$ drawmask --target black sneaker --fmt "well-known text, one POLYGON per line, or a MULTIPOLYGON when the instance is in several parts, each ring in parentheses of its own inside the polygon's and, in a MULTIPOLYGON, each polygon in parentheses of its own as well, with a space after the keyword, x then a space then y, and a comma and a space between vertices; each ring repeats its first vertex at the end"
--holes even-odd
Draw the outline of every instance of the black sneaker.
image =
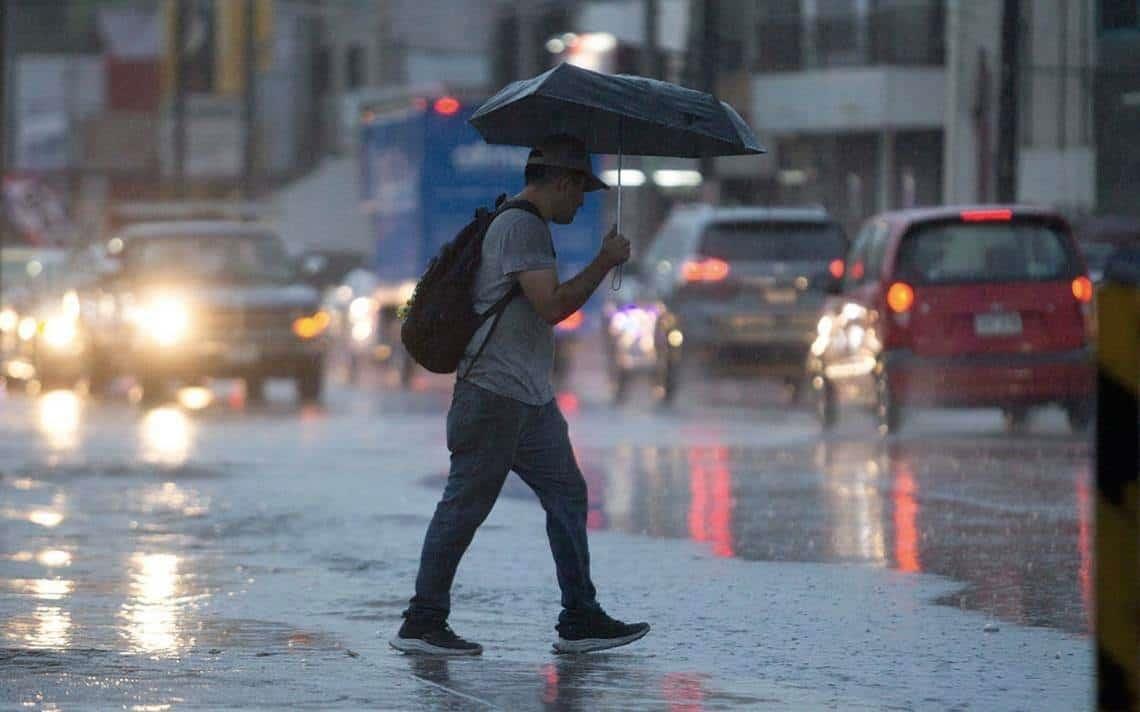
POLYGON ((650 624, 643 622, 628 624, 612 618, 600 610, 568 622, 560 622, 556 627, 560 637, 552 644, 556 653, 583 653, 622 646, 633 642, 645 636, 650 631, 650 624))
POLYGON ((409 620, 405 620, 398 632, 389 642, 392 648, 407 653, 446 656, 464 656, 481 655, 483 649, 481 645, 464 639, 455 634, 446 622, 432 623, 415 623, 409 620))

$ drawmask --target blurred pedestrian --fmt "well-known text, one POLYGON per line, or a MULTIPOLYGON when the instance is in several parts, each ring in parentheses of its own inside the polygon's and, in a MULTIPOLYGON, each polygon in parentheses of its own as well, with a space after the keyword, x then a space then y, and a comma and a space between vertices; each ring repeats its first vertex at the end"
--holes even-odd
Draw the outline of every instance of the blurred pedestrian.
POLYGON ((508 209, 499 214, 487 229, 474 291, 475 311, 483 313, 518 284, 522 294, 510 301, 493 333, 490 320, 476 333, 459 368, 445 430, 452 463, 445 489, 426 533, 414 594, 392 646, 404 652, 440 655, 479 655, 483 646, 459 637, 448 625, 450 591, 456 570, 478 527, 489 514, 510 471, 515 471, 536 493, 546 513, 546 530, 555 564, 562 605, 554 648, 560 652, 587 652, 628 644, 647 634, 648 623, 627 624, 609 617, 598 604, 590 574, 587 535, 587 486, 574 457, 565 420, 557 404, 551 382, 554 353, 553 326, 580 309, 612 268, 629 260, 630 242, 611 228, 594 260, 573 278, 560 283, 556 269, 556 256, 548 223, 569 224, 583 203, 584 193, 607 187, 591 171, 589 156, 577 139, 552 136, 530 152, 525 170, 525 187, 513 200, 530 202, 537 215, 526 209, 508 209), (483 353, 470 363, 485 341, 483 353))

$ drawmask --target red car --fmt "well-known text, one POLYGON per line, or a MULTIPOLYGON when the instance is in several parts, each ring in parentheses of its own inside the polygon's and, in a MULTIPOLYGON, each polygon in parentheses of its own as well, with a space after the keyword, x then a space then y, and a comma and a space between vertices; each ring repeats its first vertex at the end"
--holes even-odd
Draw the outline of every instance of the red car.
POLYGON ((848 270, 825 304, 808 357, 808 370, 822 427, 834 426, 842 404, 868 405, 876 415, 882 434, 898 432, 908 406, 1001 407, 1009 430, 1023 430, 1032 407, 1056 403, 1064 408, 1074 431, 1086 430, 1093 415, 1094 367, 1089 329, 1093 288, 1067 222, 1057 213, 1044 208, 1021 206, 981 206, 916 209, 885 213, 867 220, 848 254, 848 270))

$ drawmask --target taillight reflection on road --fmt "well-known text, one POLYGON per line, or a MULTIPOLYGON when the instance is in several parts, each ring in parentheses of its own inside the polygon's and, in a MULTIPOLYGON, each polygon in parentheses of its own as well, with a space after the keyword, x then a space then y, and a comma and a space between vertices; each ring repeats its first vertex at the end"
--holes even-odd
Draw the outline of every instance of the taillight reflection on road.
POLYGON ((896 465, 893 491, 895 538, 895 557, 899 570, 910 573, 918 573, 922 571, 919 553, 919 536, 917 524, 918 507, 916 496, 918 488, 909 465, 901 462, 896 465))
POLYGON ((722 447, 708 448, 697 447, 689 450, 690 488, 690 507, 688 519, 690 536, 693 540, 712 543, 714 555, 721 557, 734 557, 732 533, 732 478, 727 462, 728 458, 726 448, 722 447))
POLYGON ((692 673, 668 673, 662 679, 662 693, 669 712, 699 712, 703 710, 704 693, 701 677, 692 673))

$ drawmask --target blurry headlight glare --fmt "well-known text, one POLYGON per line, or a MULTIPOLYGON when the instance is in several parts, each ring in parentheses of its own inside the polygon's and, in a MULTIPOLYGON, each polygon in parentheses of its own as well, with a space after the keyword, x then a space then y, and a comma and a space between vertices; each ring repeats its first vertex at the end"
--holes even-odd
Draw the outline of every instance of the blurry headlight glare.
POLYGON ((64 295, 62 299, 62 307, 64 315, 70 318, 77 318, 80 313, 80 303, 78 295, 74 290, 69 290, 64 295))
POLYGON ((373 310, 373 300, 367 297, 359 297, 351 301, 349 308, 349 316, 352 321, 361 321, 369 318, 373 310))
POLYGON ((18 314, 12 308, 6 308, 0 311, 0 332, 7 332, 15 329, 18 324, 19 320, 18 314))
POLYGON ((66 317, 58 316, 50 318, 45 322, 43 334, 45 342, 54 348, 60 348, 68 346, 75 340, 77 332, 74 320, 66 317))
POLYGON ((184 339, 188 334, 190 323, 190 315, 186 304, 182 299, 172 296, 161 296, 153 299, 131 313, 131 317, 142 330, 160 345, 167 346, 172 345, 184 339))
POLYGON ((38 329, 38 322, 32 317, 24 317, 19 323, 17 330, 19 338, 24 341, 29 341, 34 337, 38 329))
POLYGON ((360 342, 364 342, 368 341, 372 334, 372 328, 370 323, 366 322, 357 322, 352 327, 351 333, 353 340, 360 342))

